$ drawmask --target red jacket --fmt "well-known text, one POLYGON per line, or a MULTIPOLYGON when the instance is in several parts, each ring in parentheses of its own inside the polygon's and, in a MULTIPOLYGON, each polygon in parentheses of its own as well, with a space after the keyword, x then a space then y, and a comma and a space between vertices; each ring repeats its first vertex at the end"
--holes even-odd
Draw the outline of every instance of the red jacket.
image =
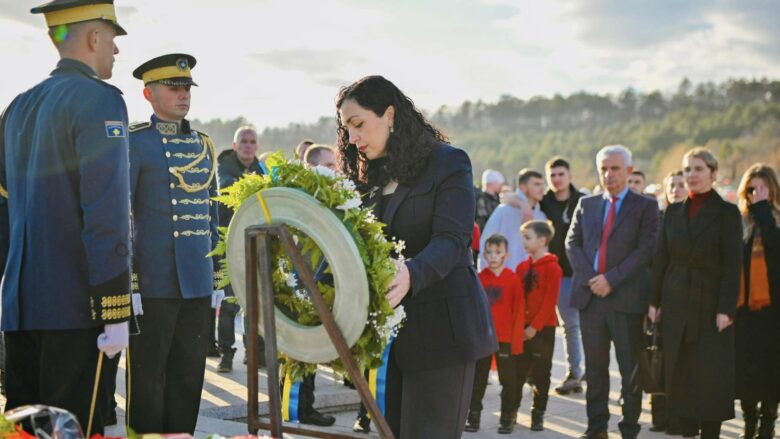
POLYGON ((519 354, 523 352, 524 331, 524 300, 519 279, 510 269, 506 268, 497 277, 489 268, 485 268, 479 274, 480 281, 487 296, 490 306, 496 333, 499 343, 511 343, 511 354, 519 354))
POLYGON ((562 278, 562 270, 559 265, 557 256, 549 253, 535 262, 530 257, 516 267, 516 272, 521 290, 525 299, 525 323, 533 327, 538 331, 548 326, 557 327, 556 307, 562 278), (525 291, 525 277, 531 268, 536 274, 536 281, 531 291, 525 291))

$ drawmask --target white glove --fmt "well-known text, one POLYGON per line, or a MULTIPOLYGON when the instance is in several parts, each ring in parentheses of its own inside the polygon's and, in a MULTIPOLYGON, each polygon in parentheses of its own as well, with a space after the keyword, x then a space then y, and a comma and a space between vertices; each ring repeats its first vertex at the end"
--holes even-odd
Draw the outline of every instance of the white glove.
POLYGON ((225 297, 225 293, 224 290, 216 290, 212 292, 211 301, 211 307, 214 309, 218 308, 225 297))
POLYGON ((141 294, 139 293, 133 293, 132 296, 132 306, 133 312, 135 316, 141 315, 145 314, 144 313, 142 305, 141 294))
POLYGON ((105 325, 104 332, 99 335, 97 339, 97 343, 98 349, 106 354, 109 358, 113 358, 115 356, 127 347, 129 343, 129 322, 123 322, 121 323, 105 325))

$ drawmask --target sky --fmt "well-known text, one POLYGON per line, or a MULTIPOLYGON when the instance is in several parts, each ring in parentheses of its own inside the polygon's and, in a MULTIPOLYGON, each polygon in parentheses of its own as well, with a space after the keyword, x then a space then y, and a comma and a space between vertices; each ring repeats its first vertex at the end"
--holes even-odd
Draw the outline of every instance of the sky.
MULTIPOLYGON (((443 105, 454 107, 466 100, 493 102, 506 94, 525 99, 538 95, 569 94, 581 91, 616 94, 629 86, 641 91, 673 92, 684 76, 697 82, 742 78, 778 78, 780 67, 780 0, 761 0, 455 0, 115 0, 119 21, 130 35, 117 38, 119 50, 110 83, 123 90, 131 120, 146 120, 151 111, 141 92, 143 85, 130 74, 138 65, 161 54, 185 52, 199 60, 192 73, 199 87, 194 88, 190 118, 204 119, 245 117, 259 128, 315 121, 320 117, 335 115, 334 99, 340 87, 367 75, 380 74, 388 78, 425 110, 434 111, 443 105)), ((4 64, 0 85, 0 108, 7 106, 14 96, 45 78, 57 62, 57 54, 47 36, 43 16, 29 14, 29 9, 43 1, 0 0, 0 57, 4 64)))

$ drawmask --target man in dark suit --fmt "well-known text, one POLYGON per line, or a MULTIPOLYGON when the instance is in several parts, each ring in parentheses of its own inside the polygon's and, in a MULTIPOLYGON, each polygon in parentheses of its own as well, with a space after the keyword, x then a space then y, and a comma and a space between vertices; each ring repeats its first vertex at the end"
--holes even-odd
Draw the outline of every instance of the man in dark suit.
POLYGON ((596 161, 604 194, 582 198, 576 210, 572 225, 566 238, 566 249, 574 271, 572 286, 571 306, 580 310, 581 326, 588 386, 586 390, 588 426, 583 438, 607 438, 609 381, 610 342, 614 343, 622 380, 623 418, 619 424, 623 438, 636 438, 640 430, 638 422, 641 409, 641 390, 631 391, 630 379, 635 363, 632 347, 640 337, 642 318, 648 307, 649 283, 649 268, 658 235, 658 207, 655 201, 631 192, 627 186, 627 179, 632 171, 630 151, 622 145, 603 147, 597 155, 596 161))

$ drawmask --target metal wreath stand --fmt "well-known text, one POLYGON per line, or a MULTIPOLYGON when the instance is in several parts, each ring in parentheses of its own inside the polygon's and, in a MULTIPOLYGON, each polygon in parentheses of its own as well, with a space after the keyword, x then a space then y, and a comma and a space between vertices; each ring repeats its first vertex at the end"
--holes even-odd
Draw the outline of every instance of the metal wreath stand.
MULTIPOLYGON (((248 410, 247 426, 249 434, 256 434, 261 429, 269 430, 272 438, 282 438, 282 432, 322 438, 353 438, 366 436, 310 429, 299 424, 282 422, 282 406, 277 354, 277 335, 276 306, 259 306, 274 303, 274 291, 272 279, 271 240, 275 237, 279 239, 285 251, 292 261, 299 278, 310 294, 311 299, 329 339, 350 376, 381 437, 387 439, 395 438, 371 393, 368 385, 351 354, 348 342, 317 286, 310 266, 304 259, 289 230, 289 226, 297 227, 306 224, 305 220, 311 220, 312 208, 316 211, 316 218, 334 214, 310 196, 301 191, 287 188, 271 188, 257 194, 255 199, 248 199, 237 211, 230 225, 227 242, 230 275, 238 298, 245 292, 246 315, 249 320, 247 337, 250 341, 247 346, 248 410), (258 328, 261 317, 264 331, 269 401, 269 422, 261 420, 258 411, 258 390, 259 372, 256 340, 259 334, 258 328), (281 202, 291 207, 290 211, 295 212, 297 206, 303 206, 303 211, 308 209, 309 217, 289 218, 275 218, 272 225, 269 209, 281 202), (240 263, 240 241, 243 241, 244 267, 240 263), (246 222, 252 216, 254 221, 246 222)), ((355 326, 346 329, 354 340, 355 326)), ((359 335, 366 321, 362 321, 359 335)), ((279 323, 290 326, 289 322, 279 323)), ((350 238, 349 245, 354 246, 350 238)))

